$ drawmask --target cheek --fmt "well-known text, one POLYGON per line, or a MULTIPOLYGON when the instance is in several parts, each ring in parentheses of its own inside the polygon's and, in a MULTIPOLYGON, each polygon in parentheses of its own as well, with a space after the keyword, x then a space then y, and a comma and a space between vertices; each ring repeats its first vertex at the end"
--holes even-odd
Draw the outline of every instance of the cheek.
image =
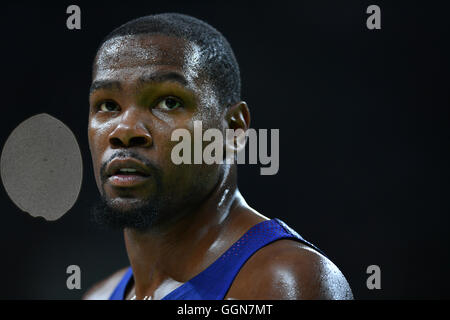
POLYGON ((172 171, 171 181, 169 190, 177 195, 184 201, 189 202, 197 202, 206 197, 216 186, 219 180, 219 171, 215 165, 192 165, 181 165, 172 171))
POLYGON ((113 127, 114 123, 111 122, 113 121, 100 121, 95 117, 93 117, 89 119, 89 120, 88 132, 90 143, 98 144, 98 142, 103 140, 107 142, 107 138, 113 127))
POLYGON ((102 155, 105 151, 108 145, 109 130, 111 130, 110 126, 104 124, 100 125, 100 123, 94 119, 89 121, 88 132, 88 139, 89 145, 93 166, 95 177, 97 184, 101 183, 100 182, 100 169, 101 165, 102 155))
POLYGON ((101 181, 100 183, 99 166, 99 162, 98 160, 99 158, 97 154, 98 152, 98 147, 96 144, 95 138, 91 129, 89 129, 88 132, 88 136, 90 152, 92 160, 94 176, 97 186, 100 191, 101 181))
POLYGON ((169 117, 168 115, 160 116, 159 121, 153 121, 151 128, 151 135, 153 139, 153 147, 158 158, 158 162, 162 165, 168 167, 177 166, 173 164, 171 157, 172 151, 175 146, 181 142, 181 140, 172 141, 172 135, 176 129, 185 129, 189 131, 191 139, 191 143, 194 136, 193 133, 193 119, 189 117, 177 117, 179 118, 169 117), (161 119, 164 118, 164 121, 161 119))
POLYGON ((162 129, 165 127, 169 127, 174 128, 178 122, 174 119, 168 114, 162 111, 155 109, 153 110, 152 111, 153 115, 159 120, 154 123, 155 130, 162 129))
MULTIPOLYGON (((180 164, 178 165, 173 162, 171 157, 173 148, 181 143, 181 139, 178 141, 171 141, 171 135, 172 131, 168 131, 161 139, 164 139, 165 143, 161 146, 161 150, 158 154, 160 164, 164 167, 166 183, 170 185, 172 190, 183 194, 194 192, 199 192, 199 195, 204 194, 204 190, 210 190, 217 181, 220 173, 220 165, 216 164, 209 165, 204 163, 200 164, 194 164, 194 131, 193 118, 191 121, 187 122, 182 126, 176 127, 185 129, 189 131, 190 138, 190 152, 191 164, 180 164)), ((211 142, 202 142, 202 150, 204 149, 205 145, 211 142)))
POLYGON ((171 163, 170 167, 166 167, 163 178, 164 192, 171 194, 176 197, 188 197, 193 199, 184 199, 186 201, 204 197, 204 195, 210 192, 216 184, 218 180, 218 170, 211 165, 204 165, 184 164, 176 165, 171 163))

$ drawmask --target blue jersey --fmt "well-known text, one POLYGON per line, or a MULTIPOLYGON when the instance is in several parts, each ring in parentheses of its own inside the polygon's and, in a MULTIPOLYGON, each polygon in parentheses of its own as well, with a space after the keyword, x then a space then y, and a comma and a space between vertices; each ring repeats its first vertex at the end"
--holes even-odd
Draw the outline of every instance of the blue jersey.
MULTIPOLYGON (((323 254, 318 248, 304 239, 296 232, 280 220, 275 218, 261 222, 251 228, 222 255, 206 269, 165 296, 164 295, 163 300, 223 300, 233 281, 240 270, 247 260, 257 251, 261 248, 279 239, 291 239, 299 241, 313 248, 323 254)), ((126 288, 133 276, 131 266, 124 275, 110 297, 110 300, 123 300, 126 288)))

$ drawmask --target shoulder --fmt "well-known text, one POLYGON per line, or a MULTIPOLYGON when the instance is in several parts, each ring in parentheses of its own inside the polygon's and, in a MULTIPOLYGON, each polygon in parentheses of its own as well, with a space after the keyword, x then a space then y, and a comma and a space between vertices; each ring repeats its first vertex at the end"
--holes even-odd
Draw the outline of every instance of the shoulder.
POLYGON ((285 239, 274 242, 258 250, 244 265, 236 277, 226 297, 234 299, 265 299, 269 300, 286 299, 334 299, 341 300, 354 299, 350 287, 344 276, 334 263, 324 256, 308 246, 294 240, 285 239))
POLYGON ((105 279, 93 285, 83 296, 83 300, 108 300, 115 288, 122 278, 127 271, 128 267, 126 267, 114 273, 105 279))

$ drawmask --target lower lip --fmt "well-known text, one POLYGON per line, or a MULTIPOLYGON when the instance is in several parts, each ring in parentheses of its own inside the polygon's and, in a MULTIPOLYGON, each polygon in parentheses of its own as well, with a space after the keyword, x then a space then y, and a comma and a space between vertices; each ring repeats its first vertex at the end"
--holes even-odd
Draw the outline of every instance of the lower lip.
POLYGON ((139 185, 143 183, 149 178, 148 176, 132 175, 113 175, 108 178, 108 181, 113 185, 119 187, 133 187, 139 185))

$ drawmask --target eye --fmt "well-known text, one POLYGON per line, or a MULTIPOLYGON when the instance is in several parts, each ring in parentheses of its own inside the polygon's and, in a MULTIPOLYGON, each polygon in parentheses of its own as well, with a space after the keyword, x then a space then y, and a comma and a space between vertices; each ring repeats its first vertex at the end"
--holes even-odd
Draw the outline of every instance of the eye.
POLYGON ((169 97, 162 100, 158 103, 157 107, 164 110, 172 110, 182 106, 180 101, 175 98, 169 97))
POLYGON ((98 105, 98 110, 101 111, 106 112, 110 112, 119 111, 120 109, 118 105, 114 102, 110 101, 105 101, 98 105))

